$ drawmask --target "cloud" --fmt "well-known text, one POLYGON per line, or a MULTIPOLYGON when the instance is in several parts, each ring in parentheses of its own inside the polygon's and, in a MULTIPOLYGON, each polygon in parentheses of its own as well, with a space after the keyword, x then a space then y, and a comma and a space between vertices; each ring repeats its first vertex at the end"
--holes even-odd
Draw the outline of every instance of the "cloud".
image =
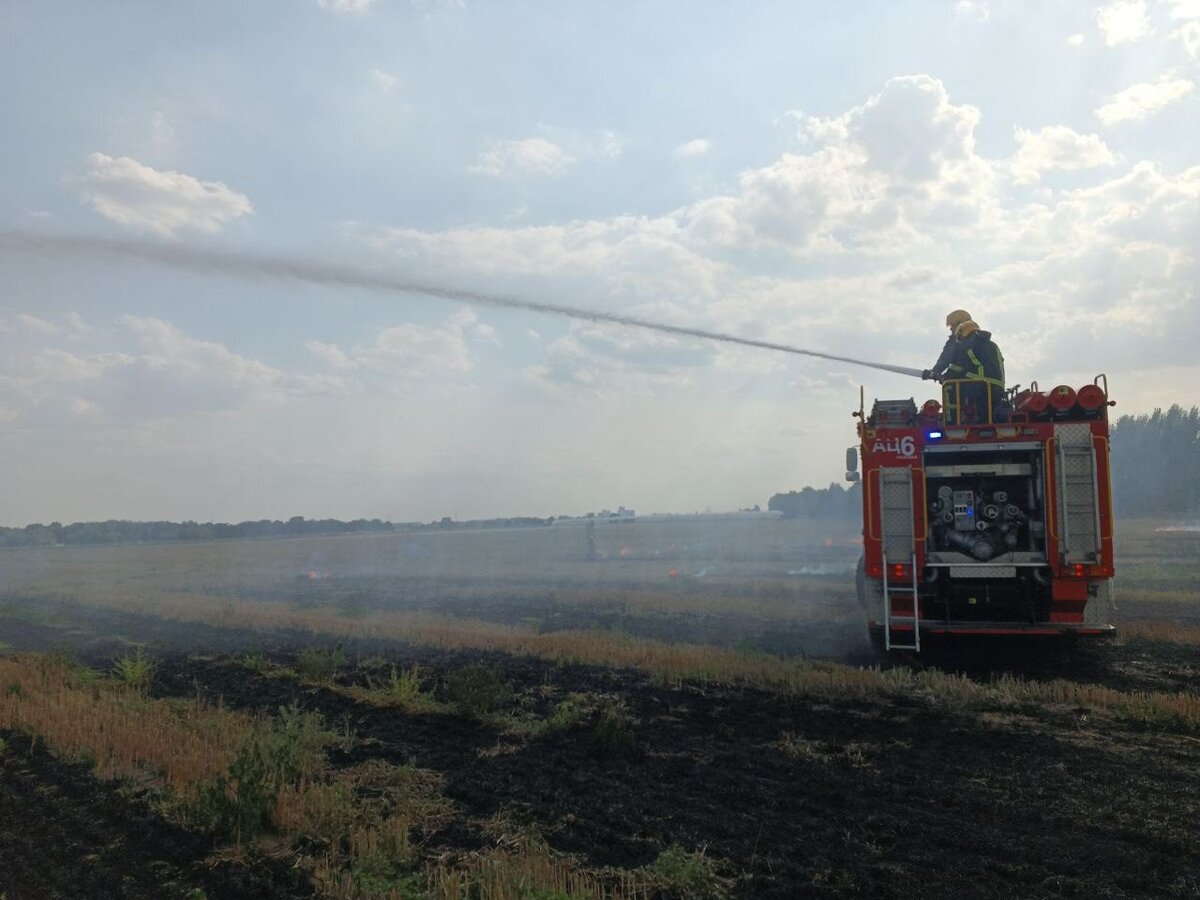
POLYGON ((630 216, 601 221, 579 221, 558 225, 523 226, 510 228, 487 226, 467 226, 439 231, 426 231, 410 228, 381 228, 368 233, 366 240, 377 249, 389 252, 412 264, 418 264, 444 272, 459 270, 465 265, 473 271, 491 275, 513 273, 522 275, 559 273, 570 268, 592 270, 606 258, 614 243, 643 227, 641 220, 630 216))
POLYGON ((1149 36, 1152 31, 1147 15, 1147 4, 1142 0, 1116 0, 1097 10, 1097 24, 1104 37, 1105 44, 1110 47, 1141 40, 1149 36))
MULTIPOLYGON (((985 159, 975 149, 979 109, 952 100, 940 82, 926 75, 893 79, 862 103, 833 118, 800 117, 799 148, 742 173, 732 191, 654 216, 627 215, 541 226, 463 226, 434 232, 408 228, 377 229, 364 235, 373 246, 410 266, 499 292, 568 299, 579 305, 813 348, 856 347, 856 356, 913 365, 905 346, 950 309, 965 305, 1003 335, 1015 372, 1034 372, 1070 354, 1085 358, 1097 351, 1072 343, 1078 334, 1093 335, 1114 359, 1158 350, 1140 342, 1195 291, 1189 285, 1200 278, 1193 248, 1200 236, 1200 167, 1172 173, 1144 160, 1114 174, 1091 175, 1089 185, 1014 192, 1009 187, 1036 183, 1050 171, 1087 171, 1122 166, 1122 160, 1100 137, 1061 126, 1016 130, 1016 152, 1008 159, 985 159), (1122 322, 1128 325, 1132 347, 1117 347, 1122 322)), ((655 391, 696 377, 686 362, 638 374, 641 357, 572 324, 569 340, 546 337, 547 356, 526 373, 540 385, 560 390, 599 390, 618 382, 636 391, 655 391)), ((752 372, 753 364, 720 350, 711 367, 752 372)), ((1199 323, 1166 336, 1181 348, 1200 341, 1199 323)))
POLYGON ((1081 46, 1085 40, 1085 36, 1079 32, 1071 35, 1066 39, 1066 43, 1070 46, 1075 47, 1081 46))
MULTIPOLYGON (((1160 167, 1148 161, 1136 163, 1129 173, 1091 187, 1078 189, 1064 194, 1059 205, 1074 214, 1095 233, 1102 232, 1121 243, 1150 240, 1167 245, 1189 240, 1195 231, 1200 215, 1200 165, 1173 176, 1164 173, 1160 167)), ((1078 232, 1082 236, 1095 237, 1078 232)))
POLYGON ((151 144, 159 152, 168 152, 174 148, 177 140, 177 134, 175 129, 167 119, 166 115, 161 111, 156 110, 152 115, 151 124, 151 144))
POLYGON ((475 163, 467 169, 470 173, 488 176, 546 175, 553 176, 560 175, 577 160, 568 154, 559 145, 540 137, 533 137, 520 140, 508 140, 492 141, 487 149, 481 152, 475 163))
MULTIPOLYGON (((457 274, 466 271, 511 278, 526 275, 594 276, 586 285, 592 294, 598 278, 615 295, 681 297, 690 293, 692 303, 715 294, 721 268, 745 252, 775 254, 796 258, 856 253, 881 254, 902 253, 933 234, 981 228, 997 204, 997 183, 1003 168, 976 154, 974 133, 980 114, 974 106, 952 103, 941 81, 922 75, 891 79, 880 92, 840 116, 826 119, 799 116, 804 152, 791 152, 740 175, 735 190, 656 216, 626 216, 529 227, 466 226, 440 231, 385 227, 366 234, 368 242, 411 263, 457 274)), ((504 169, 498 158, 488 171, 504 169)))
POLYGON ((305 345, 312 355, 325 364, 336 369, 349 369, 354 367, 354 363, 350 356, 335 344, 323 342, 316 340, 308 340, 305 345))
POLYGON ((1191 20, 1183 23, 1177 30, 1172 33, 1172 38, 1180 41, 1186 51, 1192 59, 1200 59, 1200 20, 1191 20))
POLYGON ((720 284, 727 267, 681 243, 674 234, 657 231, 647 223, 647 227, 630 234, 619 241, 605 255, 598 273, 610 291, 632 300, 653 300, 669 302, 683 300, 693 303, 702 303, 715 298, 720 293, 720 284))
POLYGON ((984 21, 988 20, 990 13, 989 4, 983 0, 960 0, 956 3, 954 11, 956 17, 973 19, 979 21, 984 21))
POLYGON ((8 354, 7 368, 0 368, 0 383, 19 384, 25 425, 50 430, 70 426, 71 420, 83 414, 95 426, 119 428, 141 427, 165 420, 187 421, 198 415, 223 414, 244 408, 358 392, 360 386, 347 376, 283 371, 230 349, 222 342, 198 340, 165 319, 122 315, 113 329, 94 329, 74 312, 66 314, 66 329, 41 330, 42 343, 26 341, 24 347, 8 354), (53 336, 62 334, 75 345, 70 351, 52 345, 53 336))
POLYGON ((372 6, 375 0, 317 0, 318 7, 327 11, 339 14, 354 13, 360 13, 372 6))
POLYGON ((904 267, 886 280, 886 287, 904 288, 919 287, 930 283, 937 279, 938 273, 935 269, 928 267, 904 267))
POLYGON ((440 326, 425 326, 414 323, 406 323, 379 329, 372 342, 344 349, 336 345, 313 340, 306 344, 307 349, 324 363, 338 370, 352 371, 365 376, 376 376, 389 380, 394 388, 402 389, 417 381, 439 380, 469 372, 474 368, 471 343, 497 343, 495 332, 491 326, 480 321, 473 311, 464 309, 448 317, 440 326))
POLYGON ((1171 0, 1170 5, 1169 16, 1174 20, 1200 19, 1200 0, 1171 0))
POLYGON ((184 173, 154 169, 128 157, 111 157, 101 153, 93 153, 88 157, 82 172, 68 179, 68 183, 76 188, 83 202, 105 218, 135 230, 171 237, 186 229, 207 233, 217 232, 227 222, 252 213, 253 207, 247 197, 219 182, 206 182, 184 173))
POLYGON ((617 137, 616 133, 610 130, 605 130, 601 132, 596 152, 599 157, 605 159, 614 159, 621 155, 624 149, 621 140, 617 137))
POLYGON ((705 155, 711 150, 711 140, 702 138, 688 141, 676 147, 674 151, 675 156, 683 158, 691 158, 705 155))
POLYGON ((1126 121, 1140 121, 1183 99, 1191 93, 1194 86, 1192 82, 1179 76, 1164 75, 1157 82, 1136 84, 1110 97, 1107 102, 1095 111, 1096 116, 1107 126, 1126 121))
POLYGON ((695 379, 699 370, 712 367, 719 352, 712 343, 616 326, 572 321, 567 334, 548 345, 543 363, 526 368, 525 375, 538 385, 553 391, 568 389, 599 393, 617 392, 623 396, 647 394, 667 386, 679 387, 695 379))
POLYGON ((90 441, 111 433, 151 435, 166 422, 203 430, 199 417, 222 417, 248 410, 324 401, 362 393, 362 387, 352 371, 317 374, 283 370, 234 350, 219 341, 196 339, 162 318, 125 315, 105 327, 94 327, 75 312, 50 320, 23 313, 13 317, 20 330, 0 324, 0 384, 15 401, 10 405, 24 432, 56 433, 87 427, 90 441))
POLYGON ((890 79, 879 93, 843 115, 828 120, 801 116, 801 138, 812 152, 785 154, 768 166, 742 174, 737 195, 703 201, 693 209, 688 229, 698 239, 733 245, 771 243, 798 253, 838 252, 867 249, 885 250, 912 243, 921 227, 964 227, 980 218, 994 179, 990 164, 975 154, 974 135, 980 112, 973 106, 952 104, 942 83, 924 74, 890 79))
POLYGON ((188 337, 176 326, 160 318, 125 315, 118 322, 136 338, 138 351, 130 368, 130 379, 121 379, 122 384, 131 391, 144 392, 143 405, 168 416, 238 405, 245 400, 272 396, 288 387, 284 373, 254 359, 237 354, 221 343, 188 337))
POLYGON ((98 425, 118 427, 234 409, 257 400, 276 400, 307 392, 302 379, 293 378, 258 361, 236 354, 220 343, 193 339, 165 320, 133 316, 120 317, 117 331, 94 332, 77 314, 68 314, 66 339, 76 343, 89 342, 91 348, 66 350, 54 345, 54 337, 64 331, 48 322, 37 329, 40 341, 27 341, 10 355, 0 377, 20 379, 25 425, 51 429, 69 426, 70 421, 81 416, 98 425), (128 345, 116 350, 114 344, 128 345))
POLYGON ((66 331, 69 336, 76 339, 82 339, 91 335, 95 331, 92 327, 80 313, 72 311, 67 313, 65 317, 66 323, 66 331))
POLYGON ((865 149, 873 168, 900 175, 911 180, 930 180, 938 177, 945 163, 967 160, 974 154, 974 130, 980 119, 979 110, 971 105, 952 105, 942 82, 927 75, 895 77, 886 83, 882 92, 840 118, 817 125, 818 132, 843 132, 865 149))
POLYGON ((42 318, 24 313, 20 313, 15 316, 15 321, 29 331, 42 334, 57 334, 60 330, 56 325, 42 318))
POLYGON ((399 83, 399 78, 395 75, 378 68, 374 68, 371 74, 373 82, 384 92, 390 92, 394 90, 399 83))
POLYGON ((1049 170, 1075 170, 1114 165, 1118 160, 1097 134, 1082 135, 1067 126, 1047 126, 1035 132, 1017 128, 1015 132, 1018 148, 1012 160, 1012 170, 1015 183, 1026 184, 1038 181, 1042 173, 1049 170))

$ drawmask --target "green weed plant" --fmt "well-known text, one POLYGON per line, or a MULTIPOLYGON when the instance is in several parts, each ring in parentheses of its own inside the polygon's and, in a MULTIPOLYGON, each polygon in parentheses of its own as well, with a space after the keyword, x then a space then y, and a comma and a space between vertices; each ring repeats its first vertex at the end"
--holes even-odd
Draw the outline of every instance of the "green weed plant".
POLYGON ((307 648, 299 653, 297 660, 297 668, 300 675, 304 680, 320 683, 326 683, 332 680, 337 671, 346 662, 346 653, 339 643, 335 648, 307 648))
POLYGON ((192 804, 192 818, 196 823, 240 844, 253 839, 267 827, 272 812, 283 789, 319 774, 325 765, 325 748, 337 738, 324 729, 320 714, 302 711, 294 704, 289 707, 281 707, 277 718, 257 728, 239 750, 227 771, 200 788, 192 804))
POLYGON ((113 660, 112 675, 120 682, 138 692, 143 692, 149 685, 155 671, 155 661, 144 653, 140 645, 133 654, 127 653, 113 660))
POLYGON ((593 728, 591 738, 591 748, 593 755, 603 759, 634 758, 640 755, 640 750, 635 733, 636 722, 621 702, 610 702, 604 706, 593 728))
POLYGON ((641 868, 639 872, 656 891, 656 896, 664 900, 723 900, 729 896, 730 882, 718 874, 712 860, 701 852, 689 852, 678 846, 672 846, 665 850, 651 863, 641 868))
POLYGON ((386 681, 376 683, 369 675, 367 680, 370 690, 369 699, 381 705, 397 707, 410 711, 422 711, 434 709, 438 705, 432 693, 422 688, 422 673, 419 665, 415 663, 407 668, 399 669, 393 665, 386 681))
POLYGON ((446 694, 449 701, 466 713, 477 716, 484 716, 495 713, 512 702, 514 695, 512 687, 494 670, 486 666, 472 665, 453 671, 446 676, 446 694))
POLYGON ((249 670, 259 674, 264 674, 270 665, 265 654, 260 651, 251 651, 244 654, 241 659, 242 666, 249 670))

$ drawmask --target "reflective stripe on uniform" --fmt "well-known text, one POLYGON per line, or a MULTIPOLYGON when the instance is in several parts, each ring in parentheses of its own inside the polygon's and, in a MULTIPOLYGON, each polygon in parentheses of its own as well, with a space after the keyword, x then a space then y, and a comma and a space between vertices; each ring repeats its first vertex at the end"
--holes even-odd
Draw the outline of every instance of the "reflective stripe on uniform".
POLYGON ((1001 379, 993 378, 986 376, 984 364, 980 360, 972 348, 967 348, 967 355, 974 364, 976 368, 976 372, 967 372, 966 377, 971 380, 983 381, 1003 388, 1004 384, 1001 379))

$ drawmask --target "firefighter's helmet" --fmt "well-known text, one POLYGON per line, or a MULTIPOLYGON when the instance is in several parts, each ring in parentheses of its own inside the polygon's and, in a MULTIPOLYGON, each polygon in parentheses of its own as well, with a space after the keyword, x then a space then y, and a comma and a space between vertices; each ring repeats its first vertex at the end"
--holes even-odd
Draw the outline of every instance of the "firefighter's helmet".
POLYGON ((950 312, 946 317, 946 326, 953 331, 960 325, 965 322, 970 321, 972 317, 969 312, 962 309, 957 309, 950 312))
POLYGON ((954 333, 955 338, 959 340, 963 340, 979 330, 979 326, 971 319, 962 322, 956 326, 954 333))

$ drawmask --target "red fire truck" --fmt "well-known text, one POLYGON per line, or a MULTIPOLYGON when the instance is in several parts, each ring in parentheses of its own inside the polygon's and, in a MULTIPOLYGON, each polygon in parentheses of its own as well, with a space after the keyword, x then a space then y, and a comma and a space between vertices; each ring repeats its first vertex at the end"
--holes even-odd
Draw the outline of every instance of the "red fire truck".
POLYGON ((871 639, 880 651, 919 651, 932 635, 1105 635, 1113 632, 1113 522, 1111 504, 1107 379, 1102 375, 1078 390, 1063 384, 1047 392, 1011 389, 993 401, 991 393, 965 381, 945 381, 942 402, 931 400, 918 409, 913 400, 876 400, 867 416, 860 398, 858 432, 860 444, 847 452, 847 480, 859 481, 858 458, 862 458, 863 552, 857 579, 859 599, 866 611, 871 639))

